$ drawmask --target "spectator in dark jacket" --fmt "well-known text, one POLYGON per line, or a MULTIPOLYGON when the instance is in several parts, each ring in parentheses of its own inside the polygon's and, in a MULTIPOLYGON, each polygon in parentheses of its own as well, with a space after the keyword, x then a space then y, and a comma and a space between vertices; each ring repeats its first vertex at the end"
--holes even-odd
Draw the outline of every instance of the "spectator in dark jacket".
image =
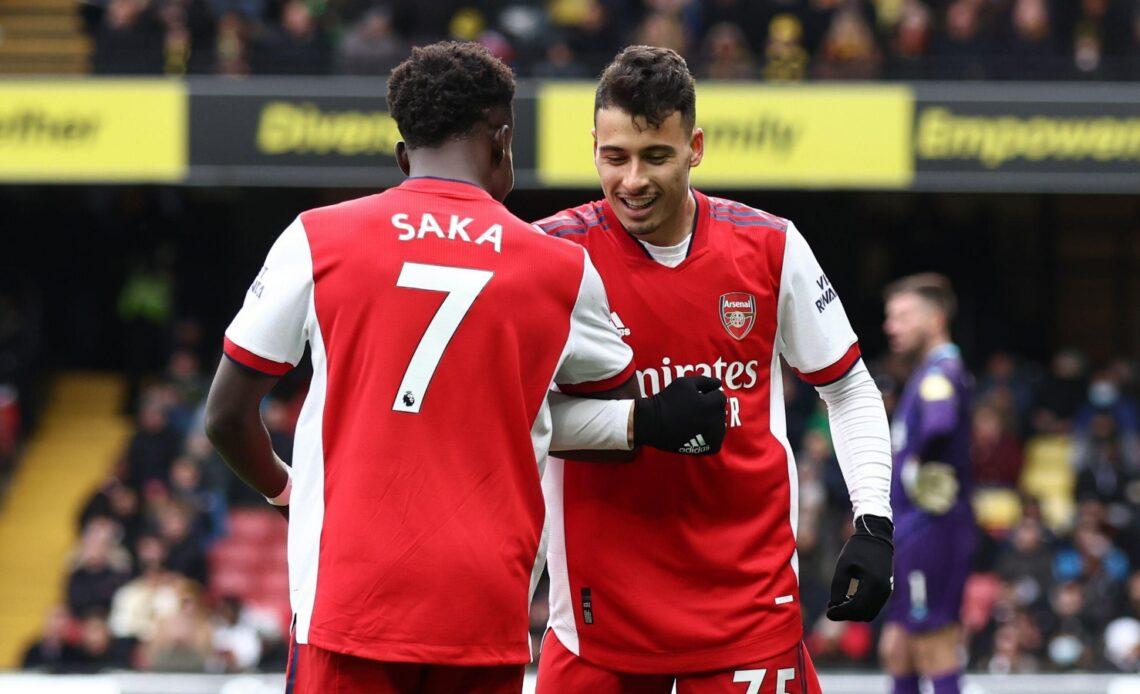
POLYGON ((1015 0, 1010 14, 1011 30, 1010 42, 1006 51, 1008 57, 999 75, 1007 78, 1024 79, 1036 79, 1053 74, 1057 74, 1063 61, 1054 29, 1052 14, 1048 0, 1015 0))
POLYGON ((21 665, 22 669, 32 669, 55 673, 61 672, 66 662, 75 660, 77 656, 74 648, 69 642, 69 632, 71 625, 71 617, 66 608, 62 606, 55 606, 49 613, 41 638, 26 650, 21 665))
POLYGON ((316 75, 327 74, 330 70, 331 50, 319 25, 308 5, 300 0, 288 0, 282 9, 280 26, 265 28, 254 42, 251 55, 251 71, 256 74, 316 75))
POLYGON ((95 673, 110 670, 121 670, 130 669, 135 646, 134 639, 114 638, 107 624, 105 613, 94 611, 83 618, 77 647, 68 652, 69 657, 64 660, 62 671, 70 673, 95 673))
POLYGON ((532 73, 534 77, 546 79, 587 79, 590 75, 588 67, 579 60, 568 40, 562 37, 554 37, 544 48, 544 59, 536 64, 532 73))
POLYGON ((94 37, 93 70, 96 74, 161 74, 164 69, 164 51, 165 29, 149 0, 111 0, 94 37))
POLYGON ((118 527, 106 519, 95 519, 86 528, 78 550, 75 565, 69 577, 67 585, 68 606, 73 614, 85 614, 94 609, 108 610, 114 593, 130 578, 129 554, 117 543, 118 527))
POLYGON ((393 25, 391 11, 385 8, 373 8, 360 21, 349 29, 339 48, 338 59, 338 68, 341 73, 349 74, 385 76, 401 61, 408 55, 408 43, 397 34, 393 25))
POLYGON ((224 495, 220 490, 209 488, 205 483, 199 463, 192 456, 184 455, 175 460, 172 466, 170 478, 170 486, 171 496, 174 501, 181 504, 191 511, 194 532, 199 536, 204 544, 208 545, 225 533, 226 523, 226 507, 224 495))
POLYGON ((1023 463, 1022 446, 1008 424, 997 409, 987 404, 982 404, 974 412, 973 419, 971 451, 976 484, 1010 488, 1016 488, 1023 463))
POLYGON ((193 523, 191 509, 178 503, 170 503, 159 513, 160 535, 169 548, 165 566, 170 570, 190 578, 204 585, 207 581, 207 569, 204 539, 193 523))
POLYGON ((1015 432, 1021 433, 1029 430, 1029 420, 1035 397, 1032 368, 1018 363, 1014 356, 1006 352, 997 352, 988 358, 984 375, 979 380, 976 396, 978 401, 987 401, 992 403, 1007 416, 1012 418, 1015 432))
POLYGON ((1140 526, 1140 515, 1136 512, 1140 501, 1140 468, 1137 464, 1137 440, 1135 434, 1121 431, 1114 417, 1108 414, 1097 414, 1090 423, 1088 432, 1077 438, 1074 454, 1074 465, 1078 471, 1076 495, 1079 501, 1098 503, 1106 508, 1106 521, 1118 531, 1128 533, 1140 526))
POLYGON ((1042 385, 1037 400, 1038 405, 1033 414, 1033 426, 1039 433, 1052 434, 1063 434, 1070 430, 1074 416, 1085 400, 1086 380, 1086 366, 1084 356, 1074 350, 1062 350, 1053 357, 1050 371, 1042 385))
POLYGON ((120 479, 112 477, 91 497, 80 516, 80 528, 86 527, 93 519, 102 518, 110 520, 118 525, 122 534, 122 544, 126 547, 133 547, 141 528, 141 517, 138 493, 132 488, 123 483, 120 479))
POLYGON ((1014 529, 1008 550, 1000 554, 996 564, 996 570, 1000 577, 1012 586, 1018 605, 1035 605, 1044 603, 1052 583, 1051 562, 1045 531, 1038 519, 1024 516, 1014 529))
POLYGON ((170 464, 180 454, 183 444, 182 437, 170 427, 166 410, 162 404, 152 399, 146 399, 139 412, 138 421, 139 428, 130 442, 127 453, 128 483, 136 489, 143 489, 149 482, 156 481, 165 485, 168 476, 170 464))

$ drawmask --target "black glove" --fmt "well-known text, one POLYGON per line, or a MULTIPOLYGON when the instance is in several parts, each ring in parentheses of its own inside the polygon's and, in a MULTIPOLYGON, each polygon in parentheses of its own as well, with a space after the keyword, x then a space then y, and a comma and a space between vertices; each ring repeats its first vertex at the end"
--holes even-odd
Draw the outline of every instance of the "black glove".
POLYGON ((704 376, 686 376, 675 380, 657 395, 635 401, 634 412, 634 445, 647 445, 669 452, 694 455, 714 454, 720 450, 725 435, 726 423, 726 395, 720 390, 721 380, 704 376))
MULTIPOLYGON (((886 518, 870 515, 861 515, 855 521, 855 532, 845 545, 838 558, 831 588, 831 593, 826 614, 832 621, 858 621, 869 622, 877 616, 893 590, 893 524, 886 518), (847 593, 853 578, 859 583, 853 594, 847 593)), ((937 547, 930 551, 939 551, 937 547)))

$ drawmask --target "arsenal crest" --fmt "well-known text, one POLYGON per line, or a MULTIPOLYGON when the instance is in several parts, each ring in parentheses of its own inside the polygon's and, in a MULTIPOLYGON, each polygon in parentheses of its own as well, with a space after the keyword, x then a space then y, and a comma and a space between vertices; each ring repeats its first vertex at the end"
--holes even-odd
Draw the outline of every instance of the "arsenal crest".
POLYGON ((755 322, 756 302, 754 295, 742 292, 731 292, 722 295, 719 300, 719 314, 723 325, 730 336, 737 340, 743 340, 751 330, 755 322))

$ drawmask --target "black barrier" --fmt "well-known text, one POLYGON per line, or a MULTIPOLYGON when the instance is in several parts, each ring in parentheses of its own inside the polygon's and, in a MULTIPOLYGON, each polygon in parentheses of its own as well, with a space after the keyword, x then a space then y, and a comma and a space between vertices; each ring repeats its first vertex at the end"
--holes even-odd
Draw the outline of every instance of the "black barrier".
POLYGON ((915 190, 1140 193, 1140 88, 1130 85, 948 85, 915 85, 915 104, 912 131, 915 177, 911 188, 915 190))
MULTIPOLYGON (((403 178, 395 162, 394 149, 400 133, 386 109, 384 80, 364 78, 302 79, 269 78, 236 82, 190 80, 189 181, 196 185, 277 185, 315 187, 336 186, 370 187, 394 184, 403 178)), ((516 100, 516 128, 513 153, 520 186, 535 182, 534 99, 525 91, 516 100)))

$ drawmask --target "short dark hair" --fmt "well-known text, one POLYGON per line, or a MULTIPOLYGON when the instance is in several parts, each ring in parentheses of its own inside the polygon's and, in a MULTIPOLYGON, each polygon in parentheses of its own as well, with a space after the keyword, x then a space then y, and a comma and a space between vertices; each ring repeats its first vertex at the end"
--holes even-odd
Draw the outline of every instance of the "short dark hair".
POLYGON ((920 273, 901 278, 888 285, 884 291, 884 300, 889 300, 896 296, 903 294, 915 294, 932 305, 944 315, 948 321, 954 319, 957 308, 957 300, 951 284, 948 278, 941 274, 935 273, 920 273))
POLYGON ((412 55, 392 70, 387 87, 387 102, 390 114, 395 119, 401 135, 409 148, 438 146, 451 139, 470 134, 478 124, 487 122, 489 110, 498 106, 510 109, 515 91, 513 71, 484 47, 476 43, 446 41, 412 49, 412 55))
POLYGON ((603 71, 595 96, 594 112, 611 106, 619 108, 634 117, 644 117, 650 126, 658 127, 674 112, 680 112, 683 126, 690 130, 694 127, 696 115, 695 98, 695 81, 683 57, 672 49, 639 45, 624 48, 603 71))

